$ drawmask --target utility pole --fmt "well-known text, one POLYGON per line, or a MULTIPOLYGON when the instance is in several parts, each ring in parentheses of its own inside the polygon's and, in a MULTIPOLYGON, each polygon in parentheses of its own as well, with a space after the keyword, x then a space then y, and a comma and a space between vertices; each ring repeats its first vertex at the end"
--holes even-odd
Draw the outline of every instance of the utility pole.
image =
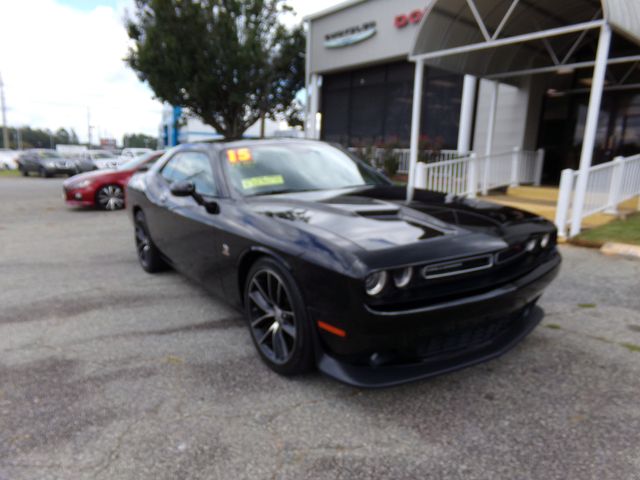
POLYGON ((6 119, 6 108, 4 92, 4 86, 1 75, 0 73, 0 105, 2 112, 3 137, 3 148, 10 148, 9 141, 9 136, 8 127, 6 119))
POLYGON ((91 108, 87 107, 87 118, 88 138, 88 148, 91 149, 91 142, 92 130, 90 116, 90 109, 91 108))

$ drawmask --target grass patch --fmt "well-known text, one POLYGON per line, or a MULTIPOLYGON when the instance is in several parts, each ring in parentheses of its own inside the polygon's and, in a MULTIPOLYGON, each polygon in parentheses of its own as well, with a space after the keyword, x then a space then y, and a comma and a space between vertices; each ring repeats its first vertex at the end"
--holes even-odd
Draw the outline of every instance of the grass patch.
POLYGON ((0 170, 0 177, 17 177, 21 175, 20 171, 16 170, 0 170))
POLYGON ((560 330, 562 329, 560 325, 552 323, 548 324, 546 324, 545 327, 551 329, 556 330, 560 330))
POLYGON ((619 344, 621 345, 621 346, 628 349, 629 351, 634 352, 640 352, 640 345, 633 344, 631 343, 624 342, 619 344))
POLYGON ((597 305, 593 303, 581 303, 577 305, 579 308, 583 308, 587 309, 592 308, 596 308, 597 305))
POLYGON ((608 224, 585 231, 575 238, 579 241, 583 241, 592 243, 596 243, 601 245, 609 241, 629 244, 640 245, 640 212, 629 216, 624 220, 615 220, 608 224))

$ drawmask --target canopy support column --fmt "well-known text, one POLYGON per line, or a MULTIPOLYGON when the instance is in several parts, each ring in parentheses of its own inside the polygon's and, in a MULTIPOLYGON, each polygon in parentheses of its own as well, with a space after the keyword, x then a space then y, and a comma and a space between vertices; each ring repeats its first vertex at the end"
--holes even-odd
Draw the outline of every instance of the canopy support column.
POLYGON ((487 196, 490 175, 491 157, 493 149, 493 140, 494 136, 498 102, 499 84, 497 81, 490 81, 489 83, 491 90, 491 101, 487 129, 487 135, 485 147, 485 155, 483 165, 483 173, 482 194, 487 196))
POLYGON ((469 152, 471 148, 471 136, 473 125, 473 116, 476 99, 476 95, 477 77, 470 75, 465 75, 464 78, 462 96, 461 102, 460 121, 457 149, 458 153, 465 154, 469 152))
POLYGON ((606 23, 601 26, 592 80, 590 96, 579 168, 572 208, 572 217, 570 233, 571 237, 577 235, 580 231, 590 168, 592 163, 599 114, 611 40, 611 27, 606 23))
POLYGON ((422 99, 423 82, 424 72, 424 60, 418 59, 415 63, 415 67, 413 91, 412 113, 410 143, 410 161, 408 175, 407 194, 406 201, 412 202, 415 186, 415 173, 418 156, 422 99))
POLYGON ((310 84, 309 88, 310 92, 310 107, 308 121, 308 133, 307 138, 315 139, 319 138, 319 127, 317 123, 317 119, 319 107, 319 75, 314 73, 310 77, 310 84))

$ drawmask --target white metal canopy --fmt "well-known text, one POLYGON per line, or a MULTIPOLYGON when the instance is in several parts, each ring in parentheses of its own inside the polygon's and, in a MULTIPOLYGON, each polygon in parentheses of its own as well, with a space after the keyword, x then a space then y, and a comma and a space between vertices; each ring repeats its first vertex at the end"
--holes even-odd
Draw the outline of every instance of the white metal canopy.
POLYGON ((410 56, 412 60, 423 59, 429 65, 460 73, 472 74, 483 77, 517 71, 523 71, 566 63, 589 41, 588 34, 607 22, 614 31, 636 44, 640 44, 640 0, 435 0, 430 3, 429 12, 423 18, 410 56))
MULTIPOLYGON (((632 63, 632 67, 621 83, 637 69, 640 59, 640 0, 432 0, 422 20, 409 59, 416 62, 411 132, 409 175, 406 200, 412 200, 418 149, 422 97, 423 69, 425 64, 458 73, 508 82, 519 76, 563 70, 569 68, 593 68, 588 112, 572 212, 572 235, 579 231, 589 171, 592 159, 600 106, 608 64, 632 63), (613 32, 618 33, 616 46, 610 56, 613 32)), ((492 84, 492 98, 487 137, 487 155, 491 153, 491 148, 498 97, 497 81, 492 84)), ((469 131, 470 116, 462 114, 460 131, 469 131)), ((470 110, 463 105, 463 112, 470 110)))

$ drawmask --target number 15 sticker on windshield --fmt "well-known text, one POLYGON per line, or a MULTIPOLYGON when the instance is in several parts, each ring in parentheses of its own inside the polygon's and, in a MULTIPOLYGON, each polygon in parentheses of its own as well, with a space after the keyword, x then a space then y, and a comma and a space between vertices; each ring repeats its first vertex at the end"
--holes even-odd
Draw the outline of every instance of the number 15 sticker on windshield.
POLYGON ((227 158, 230 164, 234 164, 248 162, 252 162, 253 160, 250 148, 240 148, 238 149, 231 149, 227 150, 227 158))

